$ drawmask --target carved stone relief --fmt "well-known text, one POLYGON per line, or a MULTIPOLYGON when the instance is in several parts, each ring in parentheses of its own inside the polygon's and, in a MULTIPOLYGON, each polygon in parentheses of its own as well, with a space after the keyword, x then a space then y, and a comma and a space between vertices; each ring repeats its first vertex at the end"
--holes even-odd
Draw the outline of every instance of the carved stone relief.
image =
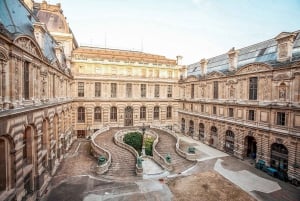
POLYGON ((270 92, 271 90, 269 81, 267 77, 265 77, 264 80, 263 94, 264 100, 268 100, 270 97, 270 92))

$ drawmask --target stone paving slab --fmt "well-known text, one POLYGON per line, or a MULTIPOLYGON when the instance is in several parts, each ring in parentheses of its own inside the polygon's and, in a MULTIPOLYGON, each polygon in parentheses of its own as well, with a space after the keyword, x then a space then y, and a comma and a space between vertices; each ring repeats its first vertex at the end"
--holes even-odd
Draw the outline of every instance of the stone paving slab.
POLYGON ((215 164, 214 169, 215 170, 223 176, 246 191, 246 192, 257 191, 265 193, 271 193, 277 191, 281 189, 277 182, 272 181, 258 176, 246 170, 236 171, 226 170, 228 169, 223 168, 222 163, 221 165, 222 160, 218 159, 215 164))

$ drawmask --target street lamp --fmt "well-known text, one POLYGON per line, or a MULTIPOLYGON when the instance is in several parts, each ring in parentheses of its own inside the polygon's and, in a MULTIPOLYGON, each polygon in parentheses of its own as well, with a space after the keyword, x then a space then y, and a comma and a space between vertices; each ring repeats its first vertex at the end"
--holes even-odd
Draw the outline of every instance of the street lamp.
POLYGON ((146 129, 146 128, 143 122, 143 125, 141 129, 142 131, 142 156, 145 156, 145 149, 144 140, 144 136, 146 129))

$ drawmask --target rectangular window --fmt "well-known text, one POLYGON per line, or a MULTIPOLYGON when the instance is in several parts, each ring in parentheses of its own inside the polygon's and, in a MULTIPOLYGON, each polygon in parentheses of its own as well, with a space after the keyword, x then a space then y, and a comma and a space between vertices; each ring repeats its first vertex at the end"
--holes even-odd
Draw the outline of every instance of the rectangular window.
POLYGON ((213 91, 214 89, 213 93, 214 91, 213 95, 214 99, 218 99, 218 81, 214 81, 213 84, 213 91))
POLYGON ((257 100, 257 77, 253 77, 249 79, 249 100, 257 100))
POLYGON ((253 110, 249 110, 248 113, 248 120, 253 121, 255 120, 255 111, 253 110))
POLYGON ((169 106, 167 108, 167 119, 171 119, 172 117, 172 108, 173 107, 169 106))
POLYGON ((217 111, 216 106, 213 106, 213 114, 216 115, 217 113, 217 111))
POLYGON ((146 97, 146 84, 141 84, 141 97, 146 97))
POLYGON ((126 96, 127 98, 131 98, 132 96, 132 84, 131 83, 127 83, 126 86, 126 96))
POLYGON ((155 87, 154 95, 155 97, 159 97, 160 93, 160 86, 156 84, 155 87))
POLYGON ((201 105, 201 112, 204 112, 204 105, 201 105))
POLYGON ((30 63, 26 62, 24 64, 24 81, 23 85, 24 91, 23 90, 24 95, 24 99, 27 100, 29 99, 29 74, 30 76, 29 69, 29 64, 30 63))
POLYGON ((78 82, 78 97, 84 97, 84 82, 78 82))
POLYGON ((285 112, 277 112, 277 125, 285 126, 286 124, 286 119, 285 112))
POLYGON ((117 94, 117 84, 115 83, 111 83, 111 96, 112 98, 116 98, 117 94))
POLYGON ((191 84, 191 97, 193 100, 194 96, 194 84, 191 84))
POLYGON ((146 106, 145 108, 144 106, 140 108, 140 119, 144 119, 142 120, 146 119, 146 106))
POLYGON ((100 97, 101 95, 101 83, 99 82, 95 82, 95 97, 100 97))
POLYGON ((170 98, 172 97, 172 85, 168 85, 167 92, 167 97, 170 98))
POLYGON ((234 117, 234 109, 233 108, 229 108, 228 113, 229 118, 230 117, 234 117))

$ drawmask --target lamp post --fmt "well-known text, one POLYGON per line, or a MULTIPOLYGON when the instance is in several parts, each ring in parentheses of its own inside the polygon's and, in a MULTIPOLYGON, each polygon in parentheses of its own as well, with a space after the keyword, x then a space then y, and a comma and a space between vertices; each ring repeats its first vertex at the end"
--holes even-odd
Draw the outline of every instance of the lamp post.
POLYGON ((143 125, 141 129, 142 131, 142 156, 145 156, 145 149, 144 140, 144 136, 146 128, 143 122, 143 125))

